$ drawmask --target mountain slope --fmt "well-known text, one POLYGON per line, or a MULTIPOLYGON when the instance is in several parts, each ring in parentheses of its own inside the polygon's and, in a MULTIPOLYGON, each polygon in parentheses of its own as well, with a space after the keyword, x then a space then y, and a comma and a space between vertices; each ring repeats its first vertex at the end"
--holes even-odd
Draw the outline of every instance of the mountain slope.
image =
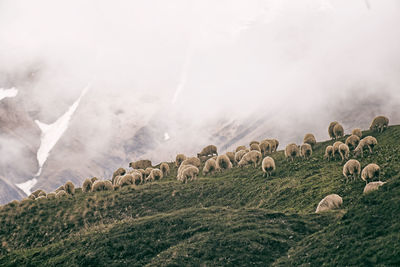
MULTIPOLYGON (((185 184, 175 181, 176 169, 171 163, 172 173, 162 181, 122 189, 118 191, 83 194, 80 190, 72 197, 62 199, 29 201, 17 204, 12 202, 0 209, 0 238, 3 243, 0 253, 0 264, 5 266, 30 264, 111 265, 125 264, 136 265, 244 265, 299 265, 309 263, 313 265, 368 265, 375 263, 385 265, 398 263, 399 225, 398 216, 399 199, 400 147, 400 126, 393 126, 381 134, 375 134, 379 143, 373 155, 366 155, 361 161, 362 167, 371 162, 377 162, 382 168, 381 180, 389 182, 376 192, 363 196, 362 191, 365 183, 360 180, 346 184, 341 172, 342 168, 341 162, 327 162, 322 159, 324 147, 334 141, 329 141, 317 144, 312 158, 308 161, 285 162, 282 151, 273 154, 278 169, 272 178, 263 178, 260 168, 236 168, 185 184), (325 195, 335 193, 342 195, 344 202, 342 209, 321 215, 313 214, 318 203, 325 195)), ((367 131, 364 135, 372 134, 367 131)))

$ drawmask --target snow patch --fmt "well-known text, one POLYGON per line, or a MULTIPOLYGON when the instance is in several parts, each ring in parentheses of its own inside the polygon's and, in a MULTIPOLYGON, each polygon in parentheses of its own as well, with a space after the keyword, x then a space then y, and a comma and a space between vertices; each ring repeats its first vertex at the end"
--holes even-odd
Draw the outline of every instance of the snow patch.
POLYGON ((27 181, 23 183, 17 184, 15 185, 19 188, 28 196, 31 194, 31 188, 37 183, 37 179, 35 178, 32 179, 27 181))
POLYGON ((165 131, 164 136, 164 140, 166 141, 170 139, 170 137, 167 131, 166 133, 165 131))
POLYGON ((15 88, 13 87, 8 89, 0 88, 0 101, 5 98, 9 98, 14 97, 18 94, 18 90, 15 88))
POLYGON ((82 92, 80 96, 62 116, 57 119, 54 123, 50 124, 45 124, 37 120, 34 121, 42 131, 41 136, 41 144, 37 153, 37 158, 39 165, 39 170, 36 176, 39 176, 42 168, 48 157, 50 152, 67 129, 71 118, 78 106, 82 98, 86 93, 90 86, 87 86, 82 92))

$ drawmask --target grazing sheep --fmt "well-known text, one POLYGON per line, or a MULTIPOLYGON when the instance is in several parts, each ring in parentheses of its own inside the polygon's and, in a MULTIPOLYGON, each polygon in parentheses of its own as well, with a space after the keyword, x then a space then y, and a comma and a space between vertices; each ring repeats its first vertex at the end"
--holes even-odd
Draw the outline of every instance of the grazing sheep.
POLYGON ((91 180, 92 184, 93 183, 98 180, 100 180, 96 177, 92 177, 91 180))
POLYGON ((56 194, 57 195, 54 197, 59 198, 69 195, 63 190, 59 190, 56 194))
POLYGON ((330 210, 334 209, 338 209, 343 203, 343 201, 341 197, 339 195, 335 194, 331 194, 327 196, 320 201, 316 210, 316 213, 320 213, 321 212, 330 210))
POLYGON ((188 158, 181 163, 183 165, 191 165, 195 166, 199 168, 201 166, 201 162, 199 158, 195 157, 191 157, 189 158, 188 158))
POLYGON ((374 118, 370 126, 370 130, 373 131, 382 133, 380 132, 382 132, 387 128, 389 123, 389 119, 387 117, 383 116, 378 116, 374 118))
POLYGON ((56 193, 52 192, 50 193, 49 193, 46 195, 47 199, 55 199, 56 197, 56 193))
POLYGON ((356 128, 352 130, 352 135, 355 135, 359 137, 360 140, 362 137, 362 132, 360 128, 356 128))
POLYGON ((47 196, 41 195, 39 196, 34 200, 47 199, 46 197, 47 196))
POLYGON ((56 193, 58 193, 60 191, 65 191, 64 185, 62 185, 56 189, 55 192, 56 193))
POLYGON ((111 181, 105 180, 106 181, 100 180, 96 180, 92 185, 92 190, 93 192, 100 191, 112 190, 113 189, 113 185, 112 185, 111 181))
POLYGON ((313 148, 316 143, 316 140, 314 135, 310 133, 308 133, 304 136, 303 143, 308 144, 310 144, 312 148, 313 148))
POLYGON ((115 171, 114 172, 112 176, 112 182, 114 185, 114 180, 116 176, 122 176, 126 174, 126 170, 123 168, 119 168, 115 171))
POLYGON ((296 144, 292 143, 290 144, 288 144, 285 149, 285 157, 288 162, 289 158, 293 161, 294 161, 294 158, 300 156, 300 153, 299 148, 296 144))
POLYGON ((166 163, 164 162, 160 164, 160 169, 162 172, 164 177, 165 177, 169 174, 170 170, 169 165, 166 163))
POLYGON ((152 164, 150 160, 138 160, 140 161, 132 162, 129 163, 129 167, 133 168, 134 169, 145 169, 149 167, 152 167, 152 164))
POLYGON ((276 152, 278 148, 279 144, 279 141, 276 139, 272 139, 272 140, 275 144, 275 146, 272 152, 276 152))
POLYGON ((209 159, 205 162, 205 165, 202 172, 204 176, 205 176, 210 173, 216 170, 217 168, 216 164, 216 160, 215 160, 211 158, 209 159))
POLYGON ((87 178, 87 180, 86 178, 82 185, 82 192, 86 193, 91 191, 92 186, 92 182, 91 179, 87 178))
POLYGON ((363 193, 365 194, 373 191, 378 190, 378 188, 386 183, 387 182, 376 181, 378 182, 371 182, 367 184, 366 185, 364 188, 363 193))
POLYGON ((235 160, 236 164, 238 164, 244 155, 248 152, 250 152, 245 150, 241 150, 235 153, 235 160))
POLYGON ((180 180, 182 179, 182 173, 185 169, 190 167, 194 165, 188 164, 186 165, 182 165, 178 168, 177 175, 177 179, 180 180))
POLYGON ((223 170, 232 168, 232 164, 230 160, 227 155, 220 155, 217 157, 216 164, 216 170, 221 171, 223 170))
POLYGON ((360 154, 362 158, 363 156, 363 150, 366 148, 368 148, 371 155, 373 153, 373 149, 378 143, 375 137, 370 136, 364 137, 366 138, 361 139, 358 145, 355 149, 354 152, 354 154, 357 158, 360 154))
POLYGON ((333 133, 335 138, 336 139, 340 138, 344 136, 344 130, 342 126, 342 124, 341 126, 338 122, 334 127, 333 129, 333 133))
POLYGON ((329 162, 332 157, 333 159, 334 154, 333 153, 333 147, 334 146, 330 145, 328 146, 327 146, 325 150, 324 159, 328 159, 329 162))
POLYGON ((153 169, 154 168, 149 167, 145 169, 145 177, 148 177, 153 169))
POLYGON ((197 154, 197 157, 205 156, 209 156, 218 155, 217 151, 217 147, 214 145, 209 145, 204 148, 203 148, 201 152, 197 154))
POLYGON ((360 141, 360 139, 357 135, 353 134, 351 135, 346 139, 345 144, 348 145, 349 149, 350 149, 354 150, 357 146, 360 141))
POLYGON ((163 174, 161 170, 157 169, 153 169, 150 174, 147 178, 148 181, 157 181, 162 179, 163 178, 163 174))
POLYGON ((226 152, 226 155, 229 159, 233 166, 235 163, 235 153, 233 152, 226 152))
POLYGON ((254 150, 245 154, 240 161, 239 160, 238 166, 241 167, 252 164, 253 162, 255 167, 261 163, 262 159, 262 154, 259 152, 254 150))
POLYGON ((346 184, 348 181, 350 176, 354 178, 352 179, 355 180, 359 177, 360 177, 361 169, 361 165, 359 161, 354 159, 349 159, 351 160, 347 161, 343 167, 343 174, 346 178, 346 184))
POLYGON ((340 141, 336 141, 333 145, 333 157, 334 161, 336 159, 336 155, 339 155, 340 157, 339 150, 339 146, 344 143, 340 141))
POLYGON ((339 149, 339 154, 342 160, 342 163, 345 159, 346 161, 349 157, 349 153, 350 153, 349 147, 345 144, 340 144, 339 149))
POLYGON ((260 148, 260 152, 261 152, 263 156, 265 156, 272 153, 274 145, 271 141, 265 140, 264 140, 260 143, 259 148, 260 148))
POLYGON ((264 158, 262 162, 262 170, 264 173, 263 177, 267 176, 268 177, 272 175, 272 172, 274 172, 276 167, 275 166, 275 162, 273 158, 268 156, 264 158))
POLYGON ((361 173, 361 177, 366 183, 367 184, 369 179, 372 180, 377 177, 380 182, 380 167, 376 164, 372 163, 370 164, 369 164, 365 167, 364 168, 361 173))
POLYGON ((300 155, 305 159, 309 159, 312 155, 312 146, 310 144, 306 143, 304 144, 302 144, 300 148, 300 155))
POLYGON ((332 122, 331 122, 328 128, 328 132, 331 139, 334 139, 335 137, 333 130, 336 124, 338 124, 338 122, 336 121, 332 122))
POLYGON ((190 179, 191 180, 195 180, 197 177, 199 173, 199 169, 197 167, 193 166, 190 166, 186 168, 182 171, 181 177, 181 181, 185 183, 190 179))
POLYGON ((44 195, 46 195, 45 191, 44 191, 40 189, 39 189, 35 191, 30 195, 34 195, 35 197, 36 198, 42 195, 46 196, 44 195))
POLYGON ((70 181, 69 181, 65 183, 64 188, 66 193, 70 195, 74 195, 75 193, 75 188, 74 184, 70 181))
POLYGON ((254 143, 250 146, 250 150, 253 150, 261 152, 260 147, 258 144, 254 143))
POLYGON ((134 170, 141 173, 143 178, 145 177, 145 173, 146 173, 144 169, 136 169, 138 170, 134 170))
POLYGON ((135 184, 135 181, 133 175, 129 174, 127 174, 123 176, 119 176, 120 178, 119 177, 118 182, 119 183, 115 184, 121 187, 127 186, 135 184))
POLYGON ((32 199, 30 200, 35 200, 36 199, 35 195, 31 194, 26 198, 32 199))
POLYGON ((246 150, 246 147, 244 146, 238 146, 235 151, 236 152, 240 151, 241 150, 246 150))
POLYGON ((186 160, 186 156, 183 154, 178 154, 176 157, 175 165, 179 168, 179 167, 184 160, 186 160))
POLYGON ((249 145, 251 147, 252 144, 257 144, 258 145, 261 143, 257 141, 251 141, 249 145))

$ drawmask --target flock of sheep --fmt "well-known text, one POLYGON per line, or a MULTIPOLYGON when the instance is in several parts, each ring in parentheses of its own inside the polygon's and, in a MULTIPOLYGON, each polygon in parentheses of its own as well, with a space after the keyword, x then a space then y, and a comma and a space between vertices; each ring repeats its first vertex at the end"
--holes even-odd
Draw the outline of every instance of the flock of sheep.
MULTIPOLYGON (((234 166, 242 167, 254 165, 256 169, 260 164, 265 177, 271 176, 276 168, 275 161, 271 156, 278 149, 279 141, 275 139, 266 139, 261 142, 255 141, 250 142, 249 147, 241 146, 237 147, 235 151, 219 155, 216 146, 210 145, 206 147, 195 157, 187 157, 183 154, 178 154, 174 162, 177 169, 177 180, 185 183, 196 179, 200 172, 200 167, 204 164, 201 173, 205 176, 211 173, 230 169, 234 166)), ((368 150, 372 154, 374 147, 378 144, 376 138, 369 136, 362 138, 362 133, 360 129, 354 129, 345 142, 337 141, 332 145, 326 146, 324 158, 328 160, 340 158, 342 162, 347 161, 343 167, 343 174, 347 183, 350 177, 354 180, 359 177, 366 182, 365 193, 376 189, 384 183, 380 181, 368 183, 368 180, 379 179, 380 167, 374 163, 367 164, 361 172, 361 163, 355 159, 349 159, 351 151, 354 157, 363 157, 364 150, 368 150)), ((119 168, 114 172, 111 180, 100 180, 95 177, 85 180, 82 185, 82 192, 91 192, 111 190, 117 190, 124 186, 144 184, 162 179, 170 173, 170 166, 165 162, 161 163, 159 168, 153 168, 150 160, 140 160, 129 164, 132 169, 128 171, 123 168, 119 168)), ((299 146, 293 143, 287 145, 284 151, 286 160, 294 161, 298 156, 306 160, 312 156, 314 147, 317 143, 313 134, 307 133, 303 140, 303 144, 299 146)), ((47 199, 58 198, 68 195, 75 195, 75 186, 70 181, 47 195, 43 190, 37 190, 23 201, 47 198, 47 199)), ((337 208, 341 206, 343 201, 339 195, 332 194, 325 197, 318 205, 316 212, 337 208)), ((329 124, 328 131, 330 138, 337 140, 344 136, 344 128, 336 121, 329 124)), ((382 132, 388 127, 389 119, 383 116, 377 116, 372 122, 370 129, 378 132, 382 132)))

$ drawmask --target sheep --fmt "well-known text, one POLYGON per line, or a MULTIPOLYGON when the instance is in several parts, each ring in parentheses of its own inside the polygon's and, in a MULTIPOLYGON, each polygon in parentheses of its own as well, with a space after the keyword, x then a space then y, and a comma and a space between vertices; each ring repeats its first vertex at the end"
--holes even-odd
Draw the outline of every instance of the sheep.
POLYGON ((91 179, 87 178, 87 180, 86 178, 82 185, 82 192, 86 193, 91 191, 92 186, 92 182, 91 179))
POLYGON ((74 184, 70 181, 69 181, 65 183, 64 188, 66 193, 70 195, 74 195, 75 193, 75 188, 74 184))
POLYGON ((304 136, 303 143, 306 144, 310 144, 312 148, 313 148, 316 143, 316 140, 314 135, 310 133, 308 133, 304 136))
POLYGON ((293 161, 294 161, 294 158, 300 156, 300 153, 299 148, 296 144, 292 143, 290 144, 288 144, 285 149, 285 157, 288 162, 289 158, 293 161))
POLYGON ((345 144, 340 144, 339 149, 339 154, 342 160, 342 163, 345 159, 346 161, 349 157, 349 151, 350 153, 349 147, 345 144))
POLYGON ((181 180, 182 182, 187 183, 188 180, 195 180, 197 177, 199 173, 199 169, 197 167, 193 166, 190 166, 186 168, 182 171, 181 178, 182 176, 181 180))
POLYGON ((58 193, 60 191, 65 191, 64 185, 62 185, 56 189, 55 192, 56 193, 58 193))
POLYGON ((257 141, 251 141, 249 145, 251 147, 252 144, 257 144, 258 145, 261 143, 257 141))
POLYGON ((339 150, 339 146, 344 143, 340 141, 336 141, 333 145, 333 157, 334 161, 336 159, 336 155, 339 155, 340 157, 339 150))
POLYGON ((274 148, 272 152, 276 152, 278 148, 279 145, 279 141, 276 139, 272 139, 272 140, 275 144, 274 148))
POLYGON ((335 194, 331 194, 327 196, 320 201, 315 212, 315 213, 319 213, 325 211, 331 210, 333 209, 337 209, 343 204, 343 200, 342 199, 339 195, 335 194))
POLYGON ((348 145, 349 149, 350 149, 354 150, 357 146, 360 141, 360 139, 357 135, 353 134, 351 135, 346 139, 345 144, 348 145))
POLYGON ((245 150, 241 150, 235 153, 235 160, 236 164, 238 164, 244 155, 248 152, 250 152, 245 150))
POLYGON ((116 176, 122 176, 126 174, 126 170, 123 168, 118 168, 117 170, 113 172, 112 178, 112 182, 114 185, 114 180, 116 176))
POLYGON ((215 160, 211 158, 209 159, 205 162, 205 165, 202 171, 203 175, 206 176, 207 174, 212 172, 216 170, 217 166, 216 165, 216 160, 215 160))
POLYGON ((144 169, 137 169, 134 171, 140 172, 142 175, 142 177, 145 177, 145 173, 146 173, 144 169))
POLYGON ((57 195, 54 197, 59 198, 69 195, 63 190, 59 190, 56 194, 57 195))
POLYGON ((250 150, 253 150, 261 152, 260 147, 258 144, 254 143, 250 146, 250 150))
POLYGON ((117 184, 115 185, 123 187, 130 185, 139 185, 141 182, 141 175, 138 173, 130 173, 132 174, 127 174, 119 178, 117 184))
POLYGON ((205 156, 209 156, 218 155, 217 151, 217 147, 214 145, 209 145, 204 148, 203 148, 201 152, 197 154, 197 157, 205 156))
POLYGON ((361 140, 362 136, 362 132, 360 128, 356 128, 352 130, 352 135, 355 135, 358 136, 361 140))
POLYGON ((189 158, 188 158, 181 163, 183 165, 191 165, 195 166, 199 168, 201 166, 201 162, 199 158, 195 157, 191 157, 189 158))
POLYGON ((246 147, 244 146, 238 146, 235 151, 236 152, 240 151, 241 150, 246 150, 246 147))
POLYGON ((306 143, 304 144, 302 144, 300 148, 300 155, 305 159, 309 159, 312 155, 312 146, 310 144, 306 143))
POLYGON ((229 159, 233 166, 235 163, 235 153, 233 152, 226 152, 226 155, 229 159))
POLYGON ((354 152, 354 154, 357 158, 360 154, 362 158, 363 156, 363 151, 366 146, 369 150, 370 154, 374 153, 373 152, 373 149, 378 143, 375 137, 370 136, 364 137, 366 138, 361 139, 358 145, 355 149, 354 152))
POLYGON ((371 182, 365 185, 367 186, 364 187, 363 194, 364 194, 377 190, 378 190, 378 188, 386 183, 387 182, 376 181, 378 182, 371 182))
POLYGON ((228 156, 224 155, 220 155, 217 157, 216 164, 216 170, 221 171, 225 169, 229 169, 232 168, 232 164, 228 156))
POLYGON ((353 177, 353 180, 356 180, 359 176, 360 178, 361 169, 361 165, 359 161, 354 159, 351 159, 347 161, 343 167, 343 174, 346 178, 346 183, 348 182, 349 178, 349 176, 353 177))
POLYGON ((387 128, 389 123, 389 119, 387 117, 383 116, 378 116, 374 118, 370 126, 370 130, 373 131, 381 133, 382 132, 387 128))
POLYGON ((50 193, 49 193, 46 195, 47 199, 55 199, 56 197, 56 193, 52 192, 50 193))
POLYGON ((163 174, 161 170, 159 169, 153 169, 150 174, 147 178, 148 181, 154 181, 161 180, 163 178, 163 174))
POLYGON ((175 164, 178 169, 179 167, 184 160, 186 160, 186 156, 183 154, 178 154, 176 157, 175 164))
POLYGON ((185 169, 190 167, 194 165, 188 164, 186 165, 181 165, 178 169, 177 174, 177 178, 178 180, 182 180, 182 173, 185 169))
POLYGON ((39 196, 34 200, 47 199, 46 197, 47 196, 41 195, 39 196))
POLYGON ((328 146, 327 146, 325 150, 324 159, 328 159, 329 162, 332 157, 333 159, 333 147, 334 146, 330 145, 328 146))
POLYGON ((373 163, 369 164, 365 167, 364 168, 361 173, 361 177, 366 183, 366 184, 368 183, 368 179, 373 180, 374 178, 378 178, 378 181, 380 181, 380 168, 377 164, 373 163))
POLYGON ((149 167, 145 169, 145 177, 148 177, 153 169, 154 168, 149 167))
POLYGON ((272 153, 276 151, 277 149, 277 145, 280 143, 275 139, 265 139, 261 142, 269 142, 270 146, 270 151, 268 152, 272 153))
POLYGON ((92 192, 101 191, 111 190, 113 189, 113 185, 112 185, 111 181, 105 180, 96 180, 92 185, 92 192))
POLYGON ((336 140, 339 138, 343 137, 344 135, 344 130, 342 126, 342 124, 341 126, 338 122, 334 127, 333 129, 333 133, 336 140))
POLYGON ((254 150, 245 154, 239 162, 238 165, 240 167, 254 163, 255 167, 261 163, 262 159, 262 154, 259 152, 254 150))
POLYGON ((332 122, 331 122, 328 128, 328 132, 331 139, 334 139, 335 137, 333 130, 336 124, 338 124, 338 122, 336 121, 332 122))
POLYGON ((129 163, 129 167, 133 168, 134 169, 145 169, 149 167, 152 167, 152 164, 150 160, 138 160, 140 161, 132 162, 129 163))
POLYGON ((93 183, 98 180, 100 180, 96 177, 92 177, 91 180, 92 184, 93 183))
POLYGON ((264 173, 263 177, 267 176, 268 177, 272 175, 272 172, 274 172, 276 167, 275 166, 275 162, 273 158, 268 156, 264 158, 262 162, 262 170, 264 173))
POLYGON ((160 170, 162 171, 163 175, 163 176, 167 176, 169 174, 170 170, 169 165, 166 163, 164 162, 160 164, 160 170))
POLYGON ((36 198, 43 195, 45 196, 46 195, 45 191, 44 191, 40 189, 39 189, 35 191, 30 195, 32 195, 36 198))
POLYGON ((263 156, 265 156, 272 153, 274 145, 271 141, 265 140, 264 140, 260 143, 259 148, 260 146, 260 152, 261 152, 263 156))

